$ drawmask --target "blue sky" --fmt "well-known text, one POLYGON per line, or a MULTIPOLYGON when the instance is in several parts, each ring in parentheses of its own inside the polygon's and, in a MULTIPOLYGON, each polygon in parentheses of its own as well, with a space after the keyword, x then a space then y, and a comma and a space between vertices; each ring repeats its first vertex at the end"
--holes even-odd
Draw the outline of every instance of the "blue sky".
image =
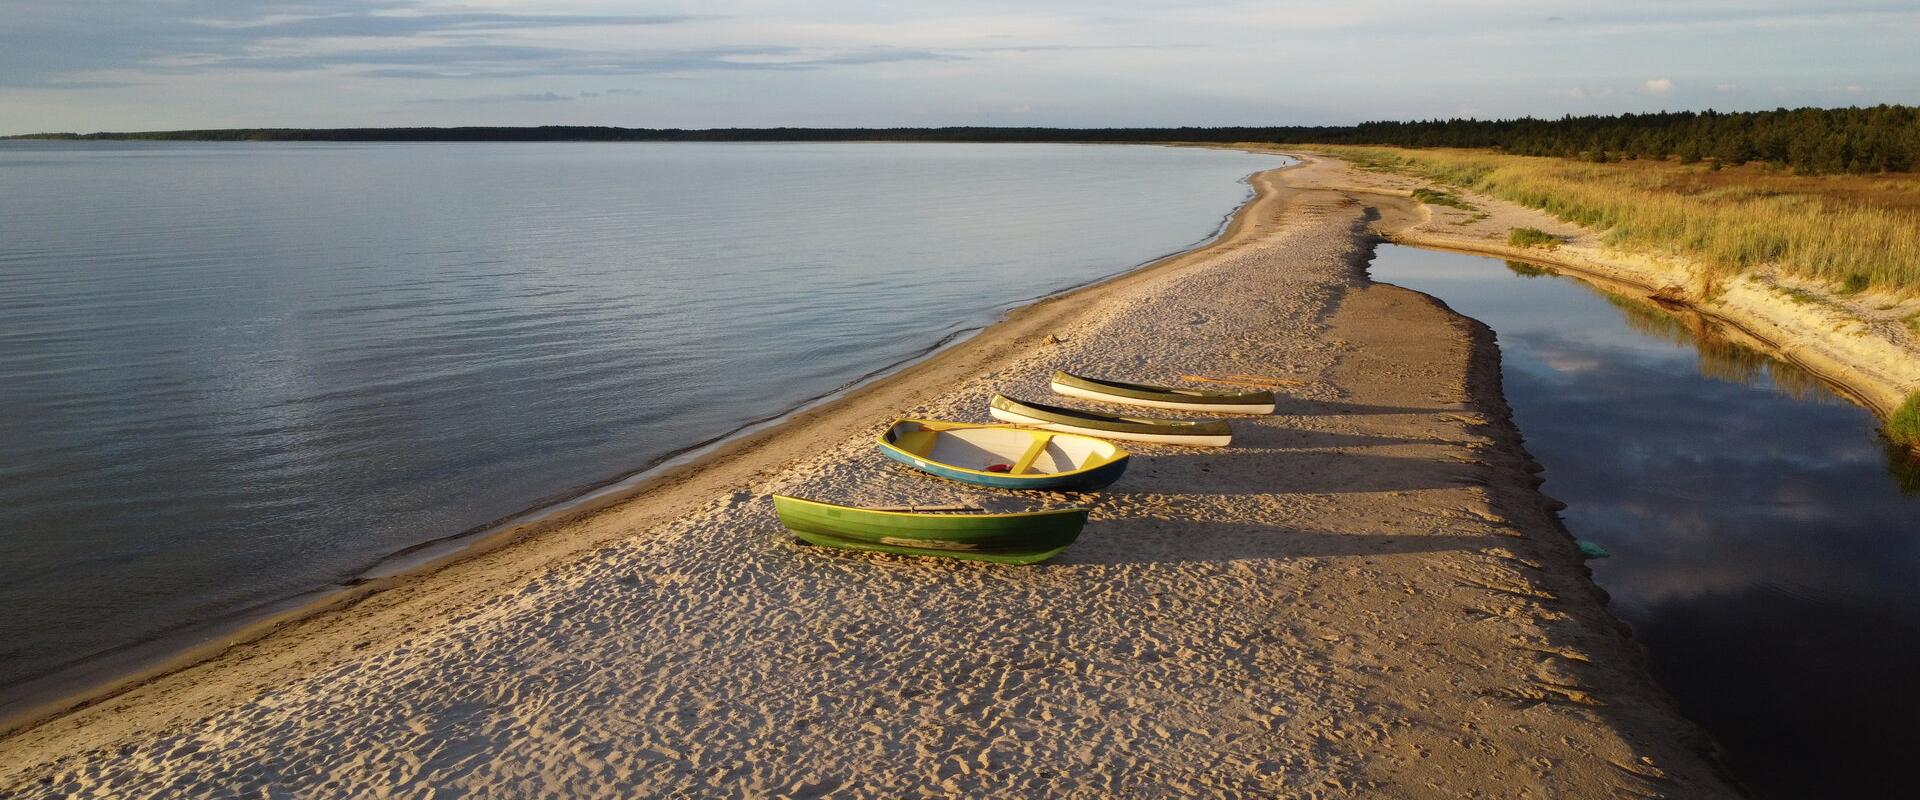
POLYGON ((0 133, 189 128, 193 127, 598 124, 648 127, 1026 125, 1072 126, 1315 124, 1460 115, 1500 116, 1920 102, 1920 2, 1506 2, 1319 0, 1251 2, 1147 2, 1116 0, 890 2, 731 0, 668 2, 366 0, 237 2, 230 0, 0 0, 0 133))

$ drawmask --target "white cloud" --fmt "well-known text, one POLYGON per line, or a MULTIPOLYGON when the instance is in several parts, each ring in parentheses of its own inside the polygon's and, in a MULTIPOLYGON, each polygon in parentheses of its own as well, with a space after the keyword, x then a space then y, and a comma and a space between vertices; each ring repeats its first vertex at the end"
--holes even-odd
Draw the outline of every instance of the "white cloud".
POLYGON ((1315 124, 1442 116, 1467 107, 1484 116, 1654 110, 1715 86, 1721 107, 1920 101, 1920 61, 1906 57, 1920 22, 1913 0, 1850 0, 1844 12, 1805 0, 1599 5, 1568 0, 1370 4, 1339 0, 1032 1, 1026 0, 880 4, 842 0, 654 0, 639 14, 623 0, 175 0, 162 4, 0 0, 0 132, 198 127, 589 123, 649 126, 972 124, 1030 102, 1021 125, 1315 124), (547 93, 596 101, 523 103, 547 93), (1791 83, 1776 99, 1765 87, 1791 83), (646 97, 612 98, 613 88, 646 97))

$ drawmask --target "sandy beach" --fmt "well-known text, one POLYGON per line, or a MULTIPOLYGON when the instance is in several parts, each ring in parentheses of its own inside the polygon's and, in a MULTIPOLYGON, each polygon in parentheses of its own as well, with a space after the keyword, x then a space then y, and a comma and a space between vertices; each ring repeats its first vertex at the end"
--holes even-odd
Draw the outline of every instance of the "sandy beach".
POLYGON ((1379 230, 1405 229, 1429 212, 1361 185, 1341 163, 1318 160, 1254 177, 1257 194, 1215 243, 1095 286, 1029 306, 960 346, 654 480, 618 501, 508 533, 465 559, 378 581, 199 661, 17 729, 0 744, 0 794, 22 797, 428 796, 1157 797, 1730 797, 1704 738, 1653 685, 1553 511, 1502 402, 1492 334, 1421 294, 1367 282, 1362 267, 1379 230), (992 496, 909 472, 872 453, 872 434, 901 415, 983 421, 992 392, 1043 400, 1054 367, 1163 383, 1192 372, 1266 374, 1296 380, 1274 416, 1235 420, 1235 446, 1215 451, 1141 445, 1126 477, 1101 496, 992 496), (1092 502, 1094 522, 1061 559, 1025 569, 795 547, 766 500, 775 492, 857 502, 1092 502))

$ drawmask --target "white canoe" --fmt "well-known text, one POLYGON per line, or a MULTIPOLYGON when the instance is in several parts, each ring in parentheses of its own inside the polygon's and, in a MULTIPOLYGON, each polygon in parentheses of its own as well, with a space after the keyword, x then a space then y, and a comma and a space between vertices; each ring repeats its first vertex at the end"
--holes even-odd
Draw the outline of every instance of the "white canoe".
POLYGON ((1050 430, 1104 438, 1203 447, 1228 446, 1231 441, 1231 428, 1223 421, 1197 421, 1113 416, 1094 412, 1015 400, 1002 395, 995 395, 988 410, 996 420, 1050 430))
POLYGON ((1235 392, 1157 386, 1091 378, 1057 370, 1053 375, 1051 387, 1054 392, 1066 396, 1111 403, 1157 408, 1227 414, 1272 414, 1275 408, 1275 396, 1271 391, 1235 392))

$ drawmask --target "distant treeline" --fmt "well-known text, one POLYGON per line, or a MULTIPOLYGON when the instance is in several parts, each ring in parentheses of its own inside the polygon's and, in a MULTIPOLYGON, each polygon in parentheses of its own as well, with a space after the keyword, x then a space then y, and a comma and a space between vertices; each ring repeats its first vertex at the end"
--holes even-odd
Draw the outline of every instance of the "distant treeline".
POLYGON ((1609 161, 1622 158, 1675 158, 1688 163, 1706 160, 1735 165, 1754 161, 1770 163, 1810 174, 1835 173, 1909 172, 1920 166, 1920 107, 1883 105, 1867 108, 1801 109, 1729 113, 1708 111, 1485 121, 1464 119, 1405 122, 1367 122, 1339 132, 1291 140, 1389 146, 1486 148, 1517 154, 1609 161))
POLYGON ((846 128, 759 128, 659 129, 583 126, 540 126, 536 127, 357 128, 326 129, 240 129, 131 132, 36 134, 20 138, 67 139, 251 141, 495 141, 518 142, 555 141, 686 141, 719 142, 872 141, 985 142, 1089 142, 1112 143, 1145 142, 1271 142, 1310 134, 1332 136, 1351 127, 1042 128, 1038 127, 846 128))
POLYGON ((1882 105, 1868 108, 1803 109, 1726 113, 1710 111, 1504 120, 1458 119, 1326 126, 1130 128, 1046 128, 1030 127, 654 129, 586 126, 199 130, 78 134, 39 134, 20 138, 239 141, 695 141, 720 142, 833 141, 1026 142, 1264 142, 1486 148, 1512 153, 1608 161, 1623 158, 1675 159, 1730 164, 1763 161, 1807 173, 1907 172, 1920 166, 1920 108, 1882 105))

